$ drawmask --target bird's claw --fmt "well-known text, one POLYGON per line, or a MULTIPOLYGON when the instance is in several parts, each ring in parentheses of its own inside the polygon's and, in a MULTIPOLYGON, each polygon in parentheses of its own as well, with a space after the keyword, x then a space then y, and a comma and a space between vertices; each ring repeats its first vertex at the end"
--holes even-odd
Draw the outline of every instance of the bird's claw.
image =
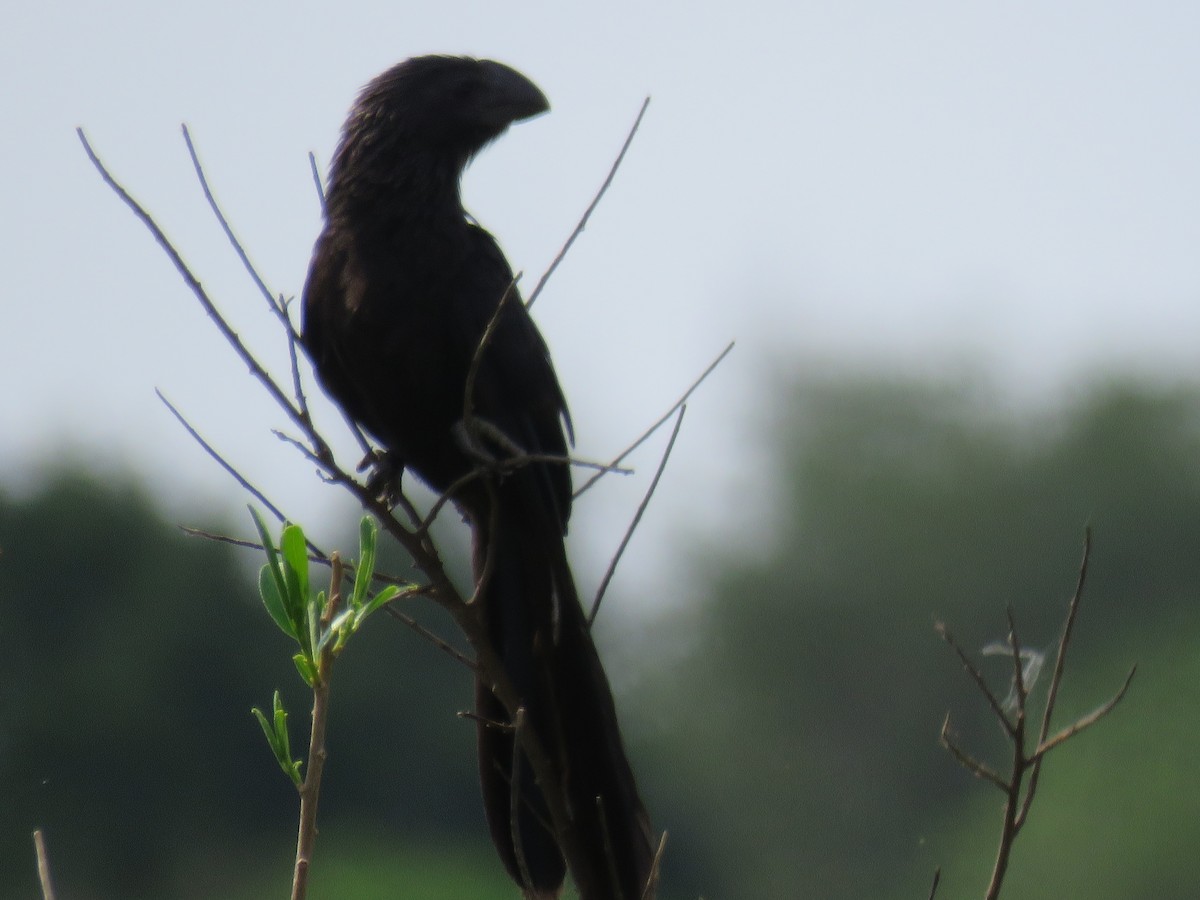
POLYGON ((403 460, 390 451, 374 449, 365 455, 356 468, 358 472, 370 471, 366 483, 367 490, 390 508, 394 506, 400 495, 401 481, 405 466, 403 460))

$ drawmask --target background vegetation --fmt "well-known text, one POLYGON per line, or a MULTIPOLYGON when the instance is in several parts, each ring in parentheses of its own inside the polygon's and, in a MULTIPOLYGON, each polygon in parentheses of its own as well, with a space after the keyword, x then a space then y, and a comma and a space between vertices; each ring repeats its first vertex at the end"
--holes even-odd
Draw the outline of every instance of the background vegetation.
MULTIPOLYGON (((1007 897, 1167 898, 1196 896, 1200 784, 1193 762, 1200 725, 1200 392, 1113 382, 1039 414, 1005 412, 985 388, 866 379, 777 383, 776 417, 763 431, 772 465, 758 476, 774 498, 752 540, 678 548, 683 605, 622 634, 621 700, 628 740, 658 826, 670 830, 664 897, 924 897, 935 865, 944 866, 942 897, 978 897, 987 878, 998 825, 999 795, 960 771, 935 743, 947 709, 967 742, 1003 764, 1001 735, 931 626, 945 619, 968 648, 1004 638, 1004 606, 1013 604, 1026 644, 1050 646, 1074 582, 1086 523, 1096 532, 1091 576, 1060 707, 1062 722, 1106 700, 1134 661, 1140 664, 1131 695, 1115 714, 1049 762, 1031 823, 1017 844, 1007 897)), ((280 685, 297 720, 308 706, 283 641, 256 599, 255 555, 183 536, 134 485, 63 470, 32 495, 0 500, 0 898, 35 896, 30 829, 44 826, 63 897, 261 897, 286 891, 296 801, 248 711, 280 685)), ((372 621, 338 666, 313 897, 512 897, 487 848, 475 783, 472 727, 452 714, 471 705, 467 672, 383 615, 372 621)), ((424 619, 446 636, 452 631, 423 606, 424 619)), ((1008 669, 993 661, 997 686, 1008 669)), ((341 546, 354 548, 352 522, 341 546)))

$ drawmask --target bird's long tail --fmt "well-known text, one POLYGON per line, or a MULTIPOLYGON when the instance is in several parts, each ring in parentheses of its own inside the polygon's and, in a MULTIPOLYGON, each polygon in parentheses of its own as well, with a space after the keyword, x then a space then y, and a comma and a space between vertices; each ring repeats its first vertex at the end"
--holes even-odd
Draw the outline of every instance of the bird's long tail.
MULTIPOLYGON (((566 804, 574 844, 589 872, 575 873, 579 881, 604 887, 585 893, 582 900, 642 900, 653 867, 654 843, 648 819, 622 744, 611 691, 577 595, 560 535, 534 527, 516 510, 501 508, 494 530, 475 522, 475 572, 477 581, 488 570, 482 602, 491 637, 525 709, 524 722, 549 758, 566 804)), ((527 759, 514 749, 514 730, 486 723, 511 724, 512 717, 486 685, 477 681, 480 768, 485 808, 493 840, 511 876, 531 897, 555 896, 565 874, 563 856, 544 800, 527 759), (513 774, 518 778, 518 811, 513 815, 513 774)))

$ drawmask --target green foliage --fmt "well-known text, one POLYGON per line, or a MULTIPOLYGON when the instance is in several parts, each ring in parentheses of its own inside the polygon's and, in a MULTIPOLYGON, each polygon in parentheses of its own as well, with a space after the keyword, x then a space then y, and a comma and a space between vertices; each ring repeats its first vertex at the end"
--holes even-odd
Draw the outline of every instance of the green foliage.
MULTIPOLYGON (((277 893, 295 850, 295 792, 291 781, 271 776, 278 765, 245 715, 263 685, 279 684, 282 704, 297 710, 310 701, 286 654, 275 652, 277 628, 258 605, 247 552, 182 534, 131 481, 60 471, 18 498, 0 492, 0 741, 0 899, 37 897, 30 832, 44 826, 60 896, 145 900, 224 897, 261 870, 277 893)), ((327 837, 349 829, 375 833, 399 846, 416 838, 431 846, 484 834, 477 787, 473 728, 453 715, 471 702, 471 673, 404 627, 382 623, 355 632, 355 650, 339 660, 336 747, 325 769, 338 788, 323 798, 321 811, 327 837)), ((427 627, 454 640, 452 622, 425 604, 408 610, 427 627)), ((379 569, 403 572, 409 562, 385 544, 377 552, 379 569)), ((203 514, 180 512, 171 518, 205 526, 203 514)), ((497 863, 485 855, 501 884, 505 879, 497 863)), ((207 530, 227 533, 229 527, 208 521, 207 530)), ((342 534, 343 546, 356 539, 352 527, 342 534)))
POLYGON ((273 698, 273 714, 270 719, 257 707, 252 709, 252 713, 257 719, 277 761, 284 772, 298 788, 302 783, 302 761, 292 757, 289 734, 287 726, 287 713, 281 701, 279 692, 275 691, 273 698))
MULTIPOLYGON (((266 525, 256 510, 250 510, 267 559, 259 574, 260 596, 269 614, 281 631, 299 645, 301 651, 293 656, 293 661, 301 677, 310 688, 327 681, 332 661, 341 653, 350 637, 360 629, 369 616, 400 595, 400 588, 392 583, 372 596, 369 591, 374 579, 379 526, 365 515, 359 525, 360 554, 351 595, 343 610, 329 609, 330 600, 323 591, 313 595, 310 589, 308 543, 301 526, 289 523, 283 528, 278 548, 274 545, 266 525)), ((298 786, 302 785, 301 761, 292 758, 286 712, 277 690, 273 699, 273 715, 269 718, 258 708, 252 709, 283 772, 298 786)), ((342 572, 342 565, 335 553, 333 565, 335 578, 342 572)), ((340 596, 341 585, 333 584, 330 597, 340 596)))
MULTIPOLYGON (((999 794, 960 771, 935 742, 942 717, 950 710, 964 742, 1001 767, 1004 740, 931 625, 942 618, 969 649, 1004 638, 1004 606, 1013 604, 1025 646, 1049 649, 1074 582, 1085 523, 1095 531, 1091 576, 1059 705, 1063 724, 1107 698, 1134 661, 1140 669, 1130 694, 1115 714, 1049 760, 1028 828, 1015 847, 1009 896, 1159 899, 1194 897, 1200 799, 1193 758, 1200 731, 1200 398, 1195 392, 1112 385, 1035 416, 1001 411, 996 399, 977 389, 867 381, 778 386, 772 411, 770 484, 774 503, 755 542, 723 534, 721 547, 697 547, 684 592, 698 599, 626 655, 644 661, 636 692, 619 698, 626 734, 657 826, 669 829, 666 887, 671 897, 925 897, 934 865, 946 867, 941 897, 978 897, 990 867, 999 820, 999 794)), ((262 716, 278 739, 288 730, 277 713, 306 699, 285 655, 271 651, 277 629, 315 649, 329 633, 289 608, 287 560, 299 598, 302 580, 292 538, 282 536, 269 620, 256 605, 244 558, 222 545, 185 538, 131 485, 63 474, 26 499, 0 498, 0 898, 36 897, 29 832, 45 825, 60 895, 137 900, 242 896, 277 893, 294 849, 294 789, 271 772, 290 751, 268 757, 244 713, 260 685, 281 684, 280 704, 262 716)), ((491 900, 488 878, 506 879, 483 847, 472 728, 452 715, 471 702, 471 673, 406 630, 381 624, 354 632, 356 649, 339 660, 336 744, 326 770, 336 788, 322 797, 322 864, 315 869, 313 897, 435 896, 436 885, 454 884, 453 896, 491 900)), ((371 563, 360 531, 360 566, 343 614, 371 607, 363 570, 403 571, 408 561, 396 556, 371 563)), ((981 654, 977 660, 1003 694, 1010 666, 981 654)), ((445 617, 424 605, 412 610, 444 637, 456 633, 445 617)))
MULTIPOLYGON (((675 614, 654 645, 669 648, 671 667, 641 681, 663 687, 649 702, 669 720, 653 723, 665 740, 647 783, 680 786, 656 805, 656 821, 675 835, 667 858, 669 883, 716 896, 925 897, 935 865, 946 866, 942 895, 979 896, 987 879, 998 835, 1000 795, 959 770, 935 742, 942 719, 950 709, 964 742, 999 768, 1007 765, 1002 737, 983 704, 931 627, 935 618, 946 621, 966 647, 979 649, 1006 634, 1005 606, 1013 604, 1024 645, 1049 650, 1075 580, 1085 524, 1096 535, 1091 576, 1059 705, 1059 724, 1094 708, 1118 687, 1131 662, 1141 664, 1132 691, 1115 714, 1050 760, 1028 830, 1015 847, 1013 896, 1184 897, 1195 891, 1195 859, 1168 849, 1200 844, 1200 784, 1170 763, 1200 738, 1198 718, 1173 701, 1189 677, 1181 655, 1163 657, 1163 647, 1200 646, 1200 397, 1188 390, 1150 392, 1117 384, 1043 416, 1003 414, 994 399, 978 389, 869 382, 807 385, 775 392, 773 529, 753 553, 740 546, 698 554, 692 580, 700 599, 684 622, 675 614), (1046 882, 1065 886, 1092 869, 1107 872, 1083 889, 1044 890, 1020 874, 1039 857, 1046 882), (1117 871, 1144 873, 1141 847, 1159 847, 1161 865, 1141 890, 1117 871), (1135 823, 1113 815, 1113 794, 1147 814, 1150 796, 1157 812, 1135 823), (1164 742, 1164 726, 1139 711, 1175 709, 1164 742), (1092 833, 1111 839, 1101 859, 1084 845, 1092 833), (1139 739, 1101 750, 1135 722, 1139 739), (1078 841, 1066 839, 1062 821, 1076 822, 1078 841)), ((978 654, 976 658, 1003 697, 1012 664, 978 654)))

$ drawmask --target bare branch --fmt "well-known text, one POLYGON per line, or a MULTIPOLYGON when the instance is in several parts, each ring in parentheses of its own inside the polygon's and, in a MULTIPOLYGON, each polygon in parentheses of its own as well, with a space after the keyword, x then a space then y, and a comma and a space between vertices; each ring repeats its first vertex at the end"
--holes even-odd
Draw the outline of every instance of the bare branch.
POLYGON ((310 168, 318 198, 323 210, 325 206, 325 190, 316 159, 315 154, 310 151, 308 157, 310 168))
POLYGON ((971 661, 965 652, 957 642, 944 624, 938 621, 935 625, 935 630, 952 648, 960 660, 963 667, 975 682, 980 691, 986 698, 994 713, 1010 736, 1015 733, 1015 726, 1004 711, 1001 703, 988 686, 981 672, 971 661))
MULTIPOLYGON (((177 526, 186 536, 195 537, 244 549, 260 551, 264 549, 263 544, 259 541, 237 538, 186 525, 177 526)), ((327 563, 327 561, 314 558, 314 561, 327 563)))
POLYGON ((204 439, 183 415, 165 396, 160 390, 156 389, 156 395, 188 433, 212 459, 216 461, 231 477, 265 507, 281 523, 289 521, 279 508, 272 503, 261 491, 252 484, 208 442, 204 439))
MULTIPOLYGON (((306 900, 310 862, 317 835, 317 812, 324 766, 327 756, 325 743, 330 699, 330 671, 333 661, 333 646, 330 642, 320 652, 312 685, 313 701, 309 747, 303 782, 299 785, 300 809, 292 900, 306 900)), ((328 599, 323 618, 326 626, 342 602, 342 586, 344 574, 340 558, 336 553, 331 558, 331 572, 328 599)))
POLYGON ((1024 680, 1022 652, 1015 622, 1015 616, 1011 603, 1006 610, 1009 626, 1009 644, 1014 666, 1014 694, 1018 720, 1023 721, 1025 716, 1028 693, 1024 680))
MULTIPOLYGON (((499 525, 499 505, 494 482, 490 479, 484 479, 484 486, 489 496, 489 519, 485 533, 486 539, 481 551, 484 555, 483 565, 477 576, 473 594, 465 601, 468 606, 476 607, 480 599, 484 594, 494 572, 497 554, 496 548, 499 525)), ((554 630, 557 644, 557 625, 554 630)))
POLYGON ((640 900, 654 900, 657 890, 663 858, 668 837, 668 832, 663 830, 652 861, 651 870, 646 883, 643 888, 640 900))
MULTIPOLYGON (((1091 549, 1092 534, 1090 526, 1085 529, 1084 544, 1075 591, 1070 600, 1062 634, 1058 646, 1053 673, 1048 690, 1047 700, 1037 738, 1038 747, 1046 743, 1049 734, 1055 703, 1065 667, 1066 652, 1080 604, 1086 580, 1091 549)), ((1028 786, 1017 819, 1018 825, 1023 825, 1037 791, 1044 756, 1036 756, 1032 765, 1028 786)))
POLYGON ((474 417, 474 389, 483 357, 498 327, 505 305, 516 293, 516 289, 522 273, 518 272, 513 277, 498 303, 475 349, 467 375, 465 383, 462 420, 469 433, 474 417))
POLYGON ((300 334, 291 326, 289 313, 290 301, 285 299, 281 293, 278 299, 280 305, 284 310, 284 316, 287 320, 286 332, 290 367, 292 376, 294 398, 305 419, 311 421, 311 416, 303 386, 300 372, 298 347, 302 346, 300 334))
POLYGON ((961 766, 978 778, 989 781, 1006 793, 1009 788, 1009 784, 1000 774, 984 763, 975 759, 959 747, 951 735, 949 725, 950 719, 948 714, 944 720, 939 737, 939 741, 951 754, 961 766))
POLYGON ((618 564, 656 489, 672 452, 687 406, 680 406, 675 424, 655 474, 624 535, 607 569, 595 596, 587 619, 589 627, 593 624, 598 614, 600 605, 618 564))
POLYGON ((941 870, 939 866, 935 871, 928 896, 928 900, 934 900, 940 883, 941 870))
MULTIPOLYGON (((619 465, 626 457, 640 446, 681 408, 700 385, 717 367, 733 349, 735 343, 731 341, 691 384, 668 410, 636 439, 616 456, 608 465, 615 467, 619 465)), ((607 472, 599 472, 591 478, 575 491, 573 496, 577 498, 595 484, 607 472)))
POLYGON ((422 625, 410 616, 395 608, 393 602, 384 607, 385 611, 397 621, 404 624, 455 660, 473 672, 479 672, 478 667, 474 661, 459 651, 445 640, 422 625))
POLYGON ((329 452, 302 412, 286 395, 261 365, 216 307, 199 281, 154 219, 114 178, 95 153, 82 129, 78 128, 77 133, 89 158, 105 182, 147 228, 174 265, 176 269, 222 335, 249 369, 251 374, 259 381, 275 401, 303 430, 317 441, 318 453, 323 456, 329 452))
POLYGON ((1124 697, 1137 670, 1136 664, 1131 669, 1118 692, 1108 701, 1089 714, 1081 718, 1039 745, 1031 758, 1038 761, 1047 753, 1092 725, 1111 712, 1124 697))
POLYGON ((1051 680, 1046 704, 1039 733, 1039 744, 1045 741, 1048 734, 1058 692, 1063 676, 1066 655, 1079 609, 1086 580, 1091 549, 1092 533, 1089 526, 1085 531, 1084 545, 1075 592, 1070 601, 1065 623, 1058 647, 1053 675, 1051 680))
POLYGON ((634 122, 607 176, 569 237, 535 287, 526 303, 527 309, 533 305, 551 276, 569 251, 577 238, 584 230, 590 217, 611 184, 639 128, 651 99, 647 95, 634 122))
POLYGON ((33 831, 33 839, 35 848, 37 871, 43 900, 55 900, 55 892, 53 887, 47 851, 42 830, 40 828, 33 831))
POLYGON ((271 309, 290 332, 295 332, 286 311, 286 307, 267 286, 249 257, 244 247, 234 232, 213 194, 185 122, 181 127, 187 149, 204 195, 212 211, 243 265, 271 309))

